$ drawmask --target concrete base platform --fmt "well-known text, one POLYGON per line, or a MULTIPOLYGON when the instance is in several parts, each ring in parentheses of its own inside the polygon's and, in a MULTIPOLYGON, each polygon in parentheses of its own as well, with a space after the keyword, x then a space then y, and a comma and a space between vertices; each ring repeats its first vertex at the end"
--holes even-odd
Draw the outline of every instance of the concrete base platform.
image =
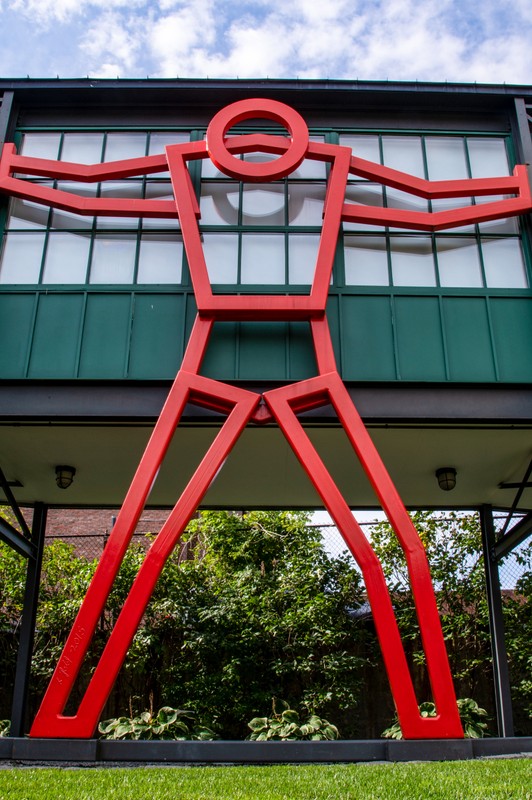
POLYGON ((221 764, 324 763, 388 761, 393 762, 461 760, 486 757, 532 755, 532 737, 516 737, 473 740, 351 740, 312 742, 270 742, 218 741, 208 742, 79 740, 65 739, 0 738, 0 760, 19 762, 74 762, 78 764, 130 763, 221 764))

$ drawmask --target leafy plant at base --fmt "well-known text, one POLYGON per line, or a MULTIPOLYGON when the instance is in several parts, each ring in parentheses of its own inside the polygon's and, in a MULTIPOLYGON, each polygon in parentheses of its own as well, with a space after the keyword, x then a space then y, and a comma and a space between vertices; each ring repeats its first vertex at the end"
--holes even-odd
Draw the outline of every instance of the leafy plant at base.
MULTIPOLYGON (((485 709, 479 707, 475 700, 469 698, 457 699, 457 705, 464 732, 465 738, 482 738, 487 735, 486 731, 488 726, 486 721, 487 713, 485 709)), ((393 724, 381 734, 383 738, 402 739, 403 735, 397 717, 393 724)), ((425 702, 419 705, 419 709, 421 717, 436 717, 436 709, 433 702, 425 702)))
POLYGON ((299 713, 290 708, 286 702, 280 701, 285 708, 281 713, 277 713, 274 699, 272 706, 273 713, 271 717, 254 718, 247 724, 252 732, 247 738, 252 741, 262 741, 323 740, 335 740, 339 738, 339 733, 336 726, 314 714, 308 715, 305 721, 301 721, 299 713))
POLYGON ((10 720, 0 720, 0 737, 5 737, 9 736, 10 730, 10 720))
POLYGON ((208 741, 216 738, 214 732, 208 727, 198 723, 194 714, 189 711, 180 710, 165 706, 154 715, 152 711, 145 711, 135 717, 122 717, 109 719, 100 723, 98 729, 103 738, 118 740, 128 739, 135 740, 145 739, 174 740, 178 741, 191 740, 208 741))

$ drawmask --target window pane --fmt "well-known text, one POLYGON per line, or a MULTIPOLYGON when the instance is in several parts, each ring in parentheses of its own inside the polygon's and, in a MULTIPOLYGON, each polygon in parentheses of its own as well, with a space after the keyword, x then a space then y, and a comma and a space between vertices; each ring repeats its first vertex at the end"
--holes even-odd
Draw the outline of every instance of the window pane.
POLYGON ((61 157, 61 161, 89 164, 98 163, 101 161, 103 144, 103 134, 97 133, 68 133, 64 135, 61 157))
MULTIPOLYGON (((150 199, 175 201, 172 186, 170 181, 150 181, 146 183, 145 192, 145 198, 150 199)), ((164 228, 177 229, 181 228, 178 218, 148 218, 146 217, 142 219, 142 225, 143 229, 164 228)))
POLYGON ((107 162, 132 158, 139 158, 145 155, 146 149, 146 134, 142 133, 109 133, 106 140, 104 161, 107 162))
POLYGON ((189 132, 160 132, 156 133, 151 133, 149 145, 149 155, 159 154, 165 152, 165 147, 169 145, 177 144, 189 141, 190 137, 189 132))
POLYGON ((238 235, 211 234, 204 234, 203 239, 204 254, 206 261, 209 278, 211 283, 226 284, 236 284, 238 273, 238 235))
MULTIPOLYGON (((139 199, 142 192, 142 181, 106 181, 100 185, 100 197, 105 198, 139 199)), ((97 228, 134 228, 138 227, 139 219, 119 216, 115 217, 107 217, 99 216, 97 219, 97 228)))
POLYGON ((321 228, 323 217, 323 213, 325 197, 325 188, 324 184, 312 183, 300 184, 288 183, 288 201, 289 223, 294 225, 317 226, 321 228))
MULTIPOLYGON (((352 155, 378 164, 381 164, 379 141, 378 135, 340 135, 339 139, 340 145, 348 147, 352 150, 352 155)), ((351 178, 357 177, 352 175, 351 178)))
MULTIPOLYGON (((480 231, 485 233, 500 234, 517 234, 519 229, 517 218, 512 217, 480 223, 479 226, 480 231)), ((477 205, 500 201, 504 199, 509 199, 509 196, 485 196, 481 197, 476 197, 475 201, 477 205)))
MULTIPOLYGON (((471 205, 472 201, 471 198, 465 197, 463 198, 443 198, 432 200, 431 204, 433 212, 438 212, 458 208, 463 208, 471 205)), ((449 229, 450 231, 463 233, 474 232, 475 228, 474 224, 450 228, 449 229)))
POLYGON ((464 142, 461 138, 447 137, 427 137, 425 141, 428 171, 428 176, 430 180, 439 180, 462 179, 469 178, 464 142))
POLYGON ((487 286, 493 288, 526 288, 528 284, 521 244, 517 238, 482 239, 482 252, 487 286))
POLYGON ((388 262, 385 236, 350 236, 346 235, 344 241, 345 285, 376 285, 383 286, 389 284, 388 262))
POLYGON ((383 152, 383 158, 384 164, 395 169, 420 177, 425 177, 422 150, 420 137, 392 136, 382 136, 383 152))
POLYGON ((90 244, 90 235, 73 233, 52 233, 48 240, 42 282, 49 284, 59 283, 64 284, 74 284, 85 283, 90 244))
POLYGON ((8 217, 6 225, 7 229, 45 229, 48 222, 49 212, 49 208, 26 200, 18 199, 12 199, 10 203, 8 217))
POLYGON ((18 233, 11 233, 4 236, 4 241, 0 263, 0 283, 9 284, 31 284, 38 283, 45 238, 44 234, 18 233))
POLYGON ((22 145, 20 149, 20 153, 25 156, 47 159, 57 160, 60 141, 60 133, 28 133, 23 135, 22 145))
POLYGON ((97 284, 132 283, 133 279, 136 248, 136 236, 125 234, 95 236, 94 240, 90 278, 90 284, 97 284))
MULTIPOLYGON (((173 132, 161 132, 159 133, 152 133, 150 136, 149 149, 148 154, 152 155, 164 153, 167 145, 179 144, 190 140, 190 136, 189 132, 173 132)), ((163 172, 155 173, 155 177, 164 178, 169 177, 170 173, 167 171, 163 172)))
POLYGON ((431 237, 419 236, 412 237, 407 236, 403 237, 390 237, 393 283, 397 286, 436 286, 434 263, 431 237))
POLYGON ((181 283, 182 277, 182 268, 183 246, 181 236, 162 234, 150 234, 142 237, 140 247, 137 280, 137 284, 172 284, 181 283))
POLYGON ((200 222, 201 225, 236 225, 238 221, 239 187, 238 183, 213 182, 202 182, 201 187, 200 209, 201 213, 200 222))
POLYGON ((477 242, 473 237, 456 238, 452 237, 437 237, 436 243, 437 247, 438 267, 441 287, 479 287, 483 285, 480 261, 477 242))
POLYGON ((241 284, 282 284, 286 283, 285 270, 285 240, 283 234, 246 234, 242 236, 241 284))
MULTIPOLYGON (((67 211, 58 209, 54 209, 52 215, 52 228, 57 229, 91 229, 93 225, 94 217, 90 216, 83 216, 67 211)), ((89 183, 61 181, 57 183, 57 188, 63 191, 78 195, 84 197, 95 197, 97 189, 97 184, 89 183)))
MULTIPOLYGON (((361 183, 349 183, 346 190, 346 203, 351 205, 351 203, 365 206, 378 207, 383 207, 383 190, 381 185, 366 182, 361 183)), ((344 222, 343 225, 345 231, 362 230, 383 230, 383 225, 371 225, 366 223, 348 222, 344 222)))
POLYGON ((243 212, 242 223, 250 225, 285 225, 285 188, 284 184, 274 183, 270 184, 243 184, 243 212))
POLYGON ((508 161, 504 139, 474 138, 468 138, 467 142, 472 176, 473 178, 504 176, 509 174, 508 161))
POLYGON ((289 236, 288 242, 289 246, 289 283, 309 285, 313 282, 320 238, 319 235, 294 234, 289 236))
MULTIPOLYGON (((386 187, 387 206, 391 208, 400 209, 407 211, 420 212, 424 212, 428 211, 428 200, 394 188, 386 187)), ((391 231, 400 230, 406 230, 405 228, 397 227, 390 227, 391 231)))
MULTIPOLYGON (((291 173, 290 177, 302 179, 326 179, 326 163, 323 161, 318 161, 307 158, 300 165, 295 172, 291 173)), ((309 138, 311 142, 324 142, 324 136, 310 136, 309 138)))

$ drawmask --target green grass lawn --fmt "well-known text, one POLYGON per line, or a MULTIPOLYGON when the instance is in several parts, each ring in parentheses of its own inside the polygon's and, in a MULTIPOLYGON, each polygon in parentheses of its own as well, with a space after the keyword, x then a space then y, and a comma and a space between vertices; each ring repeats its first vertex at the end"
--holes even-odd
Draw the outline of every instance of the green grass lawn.
POLYGON ((133 800, 292 800, 458 800, 532 800, 532 759, 510 759, 500 760, 436 763, 278 766, 161 768, 157 767, 64 769, 58 768, 17 768, 0 770, 0 800, 133 800))

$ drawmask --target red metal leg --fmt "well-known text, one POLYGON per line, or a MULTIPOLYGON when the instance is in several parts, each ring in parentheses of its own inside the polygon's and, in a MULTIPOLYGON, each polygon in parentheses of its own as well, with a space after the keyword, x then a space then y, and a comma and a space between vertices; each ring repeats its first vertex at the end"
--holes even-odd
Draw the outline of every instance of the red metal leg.
POLYGON ((260 400, 259 395, 192 374, 180 371, 150 440, 84 600, 30 732, 31 737, 87 738, 93 735, 101 713, 165 562, 240 434, 252 416, 260 400), (69 717, 63 715, 63 711, 141 512, 186 402, 191 402, 229 413, 228 417, 149 550, 122 609, 76 715, 69 717))
POLYGON ((264 399, 330 513, 362 571, 399 719, 405 738, 462 738, 463 734, 428 564, 423 546, 375 447, 338 374, 333 372, 300 383, 265 393, 264 399), (328 403, 332 404, 405 552, 437 715, 434 719, 420 717, 412 681, 381 565, 332 478, 296 416, 296 412, 328 403))

